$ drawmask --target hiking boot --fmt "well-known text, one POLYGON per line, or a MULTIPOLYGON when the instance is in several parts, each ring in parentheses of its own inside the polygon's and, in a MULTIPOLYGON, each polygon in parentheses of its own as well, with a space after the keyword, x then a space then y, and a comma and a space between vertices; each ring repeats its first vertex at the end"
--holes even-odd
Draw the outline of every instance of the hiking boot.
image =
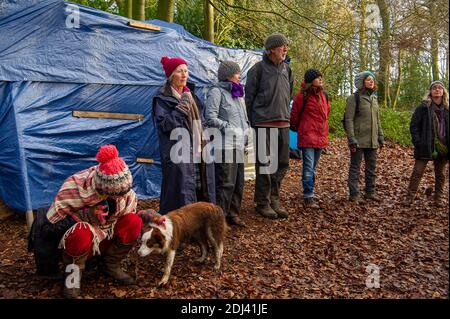
POLYGON ((356 204, 360 204, 362 201, 362 200, 359 194, 355 195, 350 195, 349 200, 350 201, 356 204))
POLYGON ((271 198, 271 203, 270 205, 273 210, 277 213, 279 219, 280 218, 288 218, 289 216, 289 214, 286 209, 283 206, 282 207, 278 198, 271 198))
POLYGON ((439 208, 442 208, 446 206, 442 195, 441 197, 440 194, 436 193, 434 197, 434 205, 439 208))
POLYGON ((241 227, 246 227, 246 224, 239 218, 241 217, 235 216, 229 216, 226 218, 228 225, 235 225, 241 227))
POLYGON ((103 272, 116 280, 121 283, 125 285, 130 285, 134 283, 134 279, 126 273, 121 269, 120 263, 127 255, 133 246, 133 244, 123 244, 115 240, 107 250, 103 258, 103 272))
POLYGON ((310 197, 312 198, 304 198, 304 204, 305 208, 318 209, 321 207, 316 203, 317 202, 313 199, 315 198, 310 197))
POLYGON ((410 206, 412 205, 414 201, 415 195, 413 192, 409 191, 408 192, 405 198, 402 203, 403 206, 410 206))
POLYGON ((265 205, 257 205, 256 208, 256 212, 257 212, 263 216, 270 219, 276 219, 278 218, 278 214, 267 204, 265 205))
POLYGON ((83 255, 75 257, 70 256, 64 251, 62 256, 64 267, 65 274, 64 279, 64 290, 63 288, 64 297, 68 299, 75 299, 79 297, 81 289, 81 283, 82 273, 85 269, 85 265, 89 252, 88 252, 83 255))
POLYGON ((374 193, 366 193, 364 196, 365 199, 371 200, 377 202, 381 202, 381 198, 377 195, 374 193))

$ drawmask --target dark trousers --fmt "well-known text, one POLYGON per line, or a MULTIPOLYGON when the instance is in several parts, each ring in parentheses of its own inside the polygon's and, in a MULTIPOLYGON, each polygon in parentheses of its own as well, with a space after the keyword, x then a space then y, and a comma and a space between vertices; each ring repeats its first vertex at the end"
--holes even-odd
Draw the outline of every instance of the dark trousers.
MULTIPOLYGON (((433 160, 435 176, 435 193, 437 197, 442 197, 444 192, 445 176, 445 172, 444 174, 446 163, 447 165, 448 160, 444 158, 438 158, 435 160, 433 160)), ((416 159, 413 171, 410 180, 408 189, 412 194, 416 193, 422 177, 424 173, 429 160, 424 160, 416 159)))
POLYGON ((255 162, 256 176, 254 200, 256 204, 261 206, 270 205, 271 198, 278 199, 281 183, 289 167, 289 128, 275 128, 277 134, 273 137, 278 140, 278 145, 273 154, 270 151, 270 128, 256 128, 256 131, 254 144, 256 152, 256 164, 255 162), (266 158, 260 156, 259 151, 260 147, 265 147, 266 152, 265 155, 270 157, 270 161, 272 164, 266 163, 266 158), (262 170, 267 168, 275 163, 276 168, 274 172, 267 173, 262 170), (261 143, 263 139, 265 135, 265 143, 261 143))
POLYGON ((367 194, 375 192, 376 167, 377 153, 377 149, 367 148, 357 148, 356 153, 351 153, 349 173, 348 182, 349 191, 351 196, 355 196, 359 194, 359 187, 360 165, 364 155, 365 167, 365 191, 367 194))
POLYGON ((235 162, 231 163, 215 163, 216 194, 217 205, 219 205, 223 210, 226 217, 239 215, 240 211, 244 187, 244 163, 238 163, 235 162))

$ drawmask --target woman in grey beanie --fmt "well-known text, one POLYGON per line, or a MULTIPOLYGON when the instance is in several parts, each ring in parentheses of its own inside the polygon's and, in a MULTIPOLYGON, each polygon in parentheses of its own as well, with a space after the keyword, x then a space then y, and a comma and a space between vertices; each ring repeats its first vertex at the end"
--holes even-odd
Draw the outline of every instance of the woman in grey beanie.
POLYGON ((349 200, 358 204, 361 199, 359 193, 359 185, 360 165, 364 155, 365 164, 365 199, 376 201, 381 201, 375 191, 377 149, 382 147, 384 143, 384 137, 381 125, 379 109, 376 92, 377 87, 376 84, 375 75, 369 71, 365 71, 356 75, 354 81, 357 91, 347 98, 344 121, 350 150, 350 166, 349 171, 348 184, 350 195, 349 200))
POLYGON ((244 149, 248 139, 249 125, 244 98, 244 88, 240 82, 240 68, 238 64, 232 61, 224 61, 220 63, 218 70, 218 78, 219 82, 208 92, 205 113, 206 124, 211 128, 216 128, 216 134, 211 131, 215 137, 214 142, 215 171, 216 185, 216 194, 217 204, 223 208, 228 224, 245 227, 245 224, 239 216, 240 212, 244 185, 244 149))

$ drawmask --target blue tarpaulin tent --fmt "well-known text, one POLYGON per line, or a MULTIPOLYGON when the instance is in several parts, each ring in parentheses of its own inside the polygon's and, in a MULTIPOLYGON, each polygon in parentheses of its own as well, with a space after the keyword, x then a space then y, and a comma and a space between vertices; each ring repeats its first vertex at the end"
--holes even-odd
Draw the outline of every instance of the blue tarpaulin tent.
POLYGON ((188 61, 191 81, 197 85, 196 93, 204 100, 207 89, 216 81, 217 71, 220 60, 230 59, 238 62, 242 68, 243 82, 249 68, 261 58, 261 53, 256 51, 223 48, 192 36, 179 26, 152 19, 152 23, 161 25, 160 32, 128 26, 129 19, 59 0, 3 0, 0 5, 0 198, 9 206, 21 211, 28 211, 49 205, 66 177, 80 170, 96 164, 95 155, 100 145, 112 143, 118 147, 119 152, 131 169, 134 180, 133 188, 141 199, 159 197, 161 178, 158 140, 153 120, 151 106, 152 97, 165 80, 160 61, 162 56, 180 56, 188 61), (96 117, 97 112, 125 114, 129 117, 117 119, 96 117), (93 117, 77 116, 75 112, 93 112, 93 117), (153 163, 141 163, 138 158, 150 159, 153 163))

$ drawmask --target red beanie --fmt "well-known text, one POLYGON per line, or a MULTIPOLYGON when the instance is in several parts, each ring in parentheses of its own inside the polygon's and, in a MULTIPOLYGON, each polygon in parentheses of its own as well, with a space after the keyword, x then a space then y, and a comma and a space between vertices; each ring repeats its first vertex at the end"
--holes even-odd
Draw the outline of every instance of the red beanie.
POLYGON ((100 194, 111 195, 118 195, 120 196, 126 194, 131 189, 132 181, 132 176, 127 165, 119 156, 117 148, 113 145, 105 145, 100 147, 96 157, 99 163, 97 167, 95 179, 95 188, 100 194))
POLYGON ((180 65, 184 64, 187 65, 187 63, 184 59, 175 57, 176 58, 170 58, 166 56, 165 56, 161 58, 161 61, 160 61, 163 66, 167 79, 168 78, 172 75, 173 71, 180 65))

